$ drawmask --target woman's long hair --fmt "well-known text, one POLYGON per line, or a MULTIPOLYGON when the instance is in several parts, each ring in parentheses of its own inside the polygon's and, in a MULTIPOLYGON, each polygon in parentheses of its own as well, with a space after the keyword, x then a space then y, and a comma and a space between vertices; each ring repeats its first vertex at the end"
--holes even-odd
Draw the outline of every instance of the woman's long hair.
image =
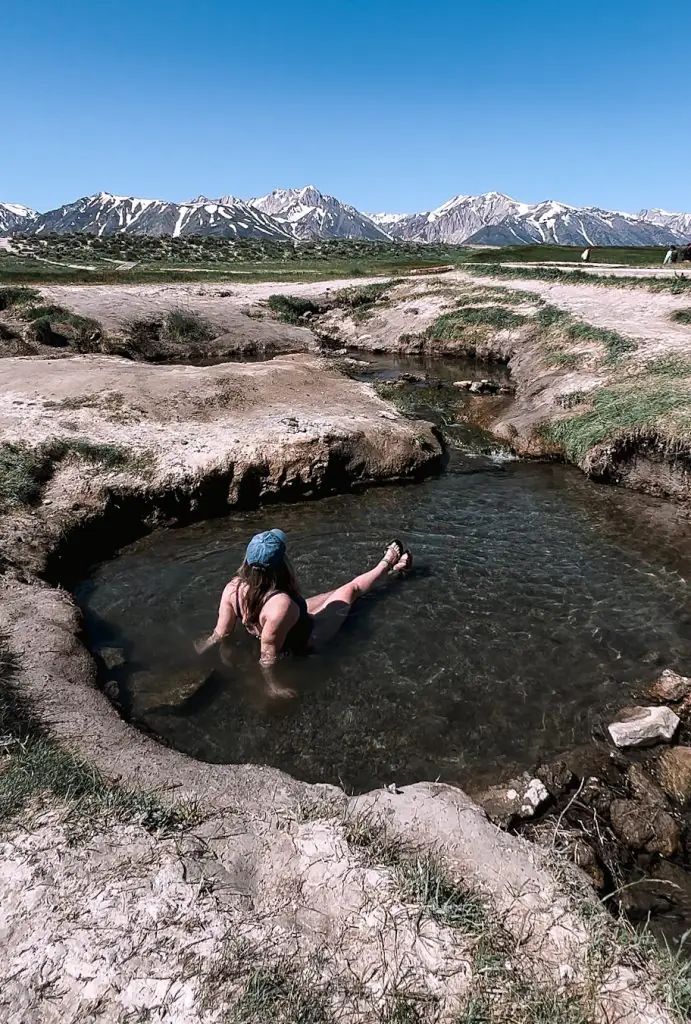
POLYGON ((260 613, 267 598, 272 592, 284 592, 294 599, 301 597, 299 587, 293 568, 285 555, 277 565, 265 567, 248 565, 244 560, 237 573, 240 583, 238 590, 238 606, 242 605, 245 626, 254 629, 258 629, 260 613))

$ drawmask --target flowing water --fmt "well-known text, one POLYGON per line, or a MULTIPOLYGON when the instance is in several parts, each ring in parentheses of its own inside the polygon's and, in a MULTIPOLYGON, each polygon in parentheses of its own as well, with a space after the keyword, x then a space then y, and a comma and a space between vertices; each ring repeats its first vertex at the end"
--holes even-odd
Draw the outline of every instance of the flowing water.
POLYGON ((583 742, 663 666, 690 669, 691 624, 685 575, 691 566, 691 535, 665 518, 675 514, 662 503, 595 485, 570 468, 473 457, 455 452, 447 473, 422 484, 387 488, 246 513, 148 536, 97 568, 77 589, 94 647, 120 647, 126 662, 114 671, 125 713, 181 750, 208 761, 271 764, 307 781, 340 783, 357 792, 385 784, 440 779, 472 790, 583 742), (296 695, 278 700, 268 695, 257 662, 257 643, 240 629, 222 648, 198 659, 191 642, 213 629, 219 594, 241 560, 247 539, 256 531, 275 525, 288 531, 291 555, 306 595, 327 590, 377 561, 386 542, 396 535, 412 548, 417 564, 411 577, 390 582, 362 600, 330 647, 305 659, 287 659, 278 666, 279 680, 296 695))

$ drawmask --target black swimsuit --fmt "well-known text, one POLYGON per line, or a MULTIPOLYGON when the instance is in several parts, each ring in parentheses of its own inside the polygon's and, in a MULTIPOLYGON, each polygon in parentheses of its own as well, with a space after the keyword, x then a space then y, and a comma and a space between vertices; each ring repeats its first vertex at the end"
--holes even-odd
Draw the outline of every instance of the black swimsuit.
MULTIPOLYGON (((306 600, 301 596, 286 595, 297 605, 299 612, 299 619, 287 634, 283 647, 282 652, 289 652, 299 655, 307 655, 313 624, 312 616, 308 612, 306 600)), ((235 593, 235 610, 237 617, 251 635, 256 635, 246 625, 240 608, 239 593, 239 585, 235 593)), ((269 599, 282 591, 275 590, 266 595, 264 603, 269 599)))

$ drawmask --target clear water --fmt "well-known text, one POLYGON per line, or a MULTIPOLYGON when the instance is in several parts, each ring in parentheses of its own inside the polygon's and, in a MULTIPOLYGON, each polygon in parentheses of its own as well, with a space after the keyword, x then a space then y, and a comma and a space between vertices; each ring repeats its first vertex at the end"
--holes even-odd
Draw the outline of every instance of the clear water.
POLYGON ((94 645, 122 647, 127 661, 116 673, 126 714, 181 750, 208 761, 271 764, 307 781, 340 783, 357 792, 384 784, 439 779, 473 790, 586 740, 638 687, 665 666, 691 670, 691 621, 685 576, 691 564, 691 534, 668 505, 589 483, 579 472, 561 466, 507 463, 479 469, 474 460, 456 456, 448 473, 425 483, 272 508, 151 535, 100 566, 77 589, 94 645), (216 651, 198 660, 191 642, 213 628, 219 594, 239 563, 250 534, 276 524, 289 532, 291 554, 306 595, 328 589, 375 562, 389 538, 399 535, 416 555, 416 571, 363 599, 331 647, 306 659, 286 659, 278 668, 280 680, 297 691, 294 700, 269 699, 257 663, 257 642, 239 630, 224 650, 225 665, 216 651))

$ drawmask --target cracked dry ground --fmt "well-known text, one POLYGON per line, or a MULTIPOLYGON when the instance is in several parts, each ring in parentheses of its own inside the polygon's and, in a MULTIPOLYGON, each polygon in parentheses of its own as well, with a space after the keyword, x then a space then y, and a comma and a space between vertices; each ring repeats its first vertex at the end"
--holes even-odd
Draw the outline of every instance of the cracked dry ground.
POLYGON ((316 1022, 337 1020, 382 1021, 404 1000, 433 1005, 436 1013, 452 1012, 471 981, 471 951, 478 937, 434 921, 419 905, 401 902, 391 869, 373 866, 349 848, 339 824, 316 821, 274 823, 274 828, 224 813, 184 833, 156 837, 137 824, 84 827, 57 804, 32 808, 31 818, 5 836, 0 846, 0 882, 3 892, 2 945, 10 954, 0 959, 0 1018, 9 1024, 164 1020, 173 1023, 276 1020, 316 1022))

